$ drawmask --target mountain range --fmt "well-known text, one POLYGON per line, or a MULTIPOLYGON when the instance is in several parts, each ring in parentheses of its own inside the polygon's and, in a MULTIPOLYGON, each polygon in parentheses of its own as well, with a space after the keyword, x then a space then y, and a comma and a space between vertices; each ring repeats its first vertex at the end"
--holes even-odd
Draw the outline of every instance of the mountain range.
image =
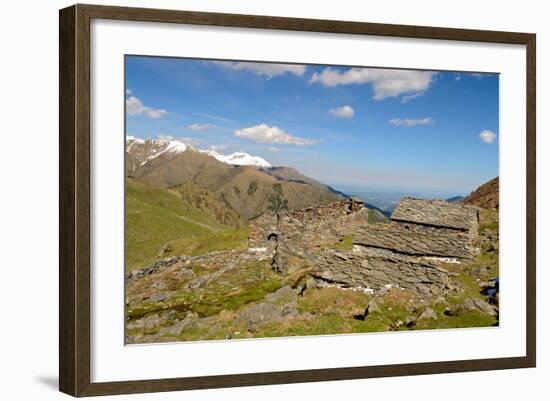
POLYGON ((343 198, 341 194, 331 188, 308 177, 289 167, 274 167, 262 158, 242 152, 238 152, 228 155, 223 155, 212 150, 203 150, 189 144, 172 140, 145 140, 132 137, 126 139, 126 173, 128 177, 134 178, 158 188, 171 189, 190 183, 208 192, 208 196, 215 198, 237 213, 241 218, 249 219, 269 211, 277 211, 283 209, 298 209, 328 203, 343 198))

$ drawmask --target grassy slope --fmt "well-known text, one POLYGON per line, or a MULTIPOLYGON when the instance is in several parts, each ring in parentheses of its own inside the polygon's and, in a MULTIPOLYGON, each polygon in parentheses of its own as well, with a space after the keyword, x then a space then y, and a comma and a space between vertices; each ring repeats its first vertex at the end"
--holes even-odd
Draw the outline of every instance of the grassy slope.
POLYGON ((176 195, 166 190, 151 187, 141 182, 128 178, 126 185, 126 269, 130 270, 147 264, 161 258, 179 254, 196 254, 216 250, 244 246, 247 235, 246 230, 237 230, 221 224, 205 213, 185 203, 176 195), (167 245, 167 251, 159 257, 159 251, 167 245))
MULTIPOLYGON (((308 290, 298 301, 298 310, 311 314, 308 318, 300 317, 289 319, 283 322, 275 322, 260 328, 253 333, 247 333, 243 327, 234 326, 231 314, 218 317, 220 323, 223 319, 223 330, 210 331, 210 327, 201 331, 183 331, 179 339, 187 340, 222 339, 228 330, 234 333, 233 338, 263 337, 376 332, 392 330, 410 330, 482 327, 491 326, 497 322, 495 318, 476 311, 464 311, 456 316, 448 316, 444 314, 446 306, 460 305, 468 298, 486 300, 480 293, 480 288, 475 278, 470 274, 472 269, 484 267, 483 281, 498 275, 498 251, 482 248, 480 255, 470 262, 462 265, 449 265, 448 268, 458 274, 455 280, 462 286, 463 292, 446 298, 448 303, 439 303, 435 300, 427 301, 424 306, 412 313, 407 307, 410 300, 418 300, 417 296, 407 291, 391 290, 380 305, 380 310, 372 313, 364 320, 354 319, 354 314, 364 312, 371 296, 362 293, 331 288, 308 290), (401 325, 395 328, 396 322, 405 322, 408 316, 417 316, 429 305, 437 315, 437 319, 430 319, 419 321, 411 328, 401 325)), ((498 230, 498 211, 490 210, 481 210, 479 233, 481 234, 486 230, 498 230)), ((346 237, 342 242, 326 245, 331 248, 346 248, 350 246, 351 237, 346 237)))
POLYGON ((240 218, 239 214, 228 205, 219 200, 214 194, 207 190, 190 181, 183 184, 169 189, 169 191, 175 194, 179 197, 186 203, 200 210, 220 223, 229 226, 236 228, 244 227, 247 223, 242 219, 240 218))
MULTIPOLYGON (((171 270, 160 274, 176 282, 165 289, 178 292, 177 296, 158 303, 147 299, 129 311, 129 316, 136 318, 156 314, 166 310, 175 310, 177 319, 184 318, 189 310, 203 317, 211 317, 209 323, 202 326, 189 325, 172 340, 204 340, 225 339, 229 332, 232 338, 270 337, 327 334, 375 332, 393 330, 411 330, 480 327, 490 326, 498 322, 495 318, 476 311, 464 311, 450 317, 445 314, 445 308, 460 305, 467 299, 486 299, 481 293, 477 280, 485 281, 498 275, 498 250, 482 247, 480 255, 467 264, 446 266, 457 274, 456 279, 463 291, 448 296, 444 302, 429 298, 419 304, 419 297, 411 292, 392 289, 378 301, 379 309, 370 313, 365 320, 355 319, 356 315, 363 314, 372 296, 359 292, 334 288, 307 289, 297 301, 297 309, 303 314, 255 328, 253 332, 235 321, 236 316, 248 306, 264 301, 266 295, 285 285, 294 286, 306 276, 307 270, 296 272, 296 277, 283 277, 274 273, 268 261, 248 262, 226 272, 222 277, 206 286, 191 290, 186 286, 186 282, 172 279, 171 270), (437 319, 418 320, 411 328, 403 324, 409 316, 418 317, 427 307, 433 308, 437 319), (483 268, 480 279, 472 275, 472 270, 483 268), (411 303, 418 306, 414 311, 410 309, 411 303)), ((481 210, 479 234, 489 230, 498 231, 498 211, 481 210)), ((326 245, 327 248, 351 248, 351 236, 345 236, 341 242, 326 245)), ((160 330, 160 325, 142 333, 143 329, 134 329, 131 334, 154 334, 160 330)), ((190 265, 196 275, 200 276, 205 267, 190 265)), ((145 278, 143 284, 146 289, 152 280, 158 281, 160 276, 145 278)), ((199 239, 192 239, 197 243, 201 243, 199 239)))

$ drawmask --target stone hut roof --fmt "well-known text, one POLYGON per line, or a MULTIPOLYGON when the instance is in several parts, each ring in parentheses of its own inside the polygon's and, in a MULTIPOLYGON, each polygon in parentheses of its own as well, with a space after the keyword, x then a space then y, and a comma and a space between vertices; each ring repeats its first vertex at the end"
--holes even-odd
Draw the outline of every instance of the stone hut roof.
POLYGON ((391 220, 396 221, 407 222, 431 226, 463 230, 468 231, 475 229, 478 223, 478 212, 477 208, 473 206, 439 200, 429 200, 406 197, 401 200, 391 215, 391 220))
POLYGON ((413 229, 408 229, 401 225, 395 224, 379 224, 365 227, 354 234, 353 241, 355 245, 391 250, 402 254, 414 256, 426 256, 460 258, 469 258, 471 254, 470 241, 469 234, 454 230, 443 231, 437 228, 418 226, 413 229))

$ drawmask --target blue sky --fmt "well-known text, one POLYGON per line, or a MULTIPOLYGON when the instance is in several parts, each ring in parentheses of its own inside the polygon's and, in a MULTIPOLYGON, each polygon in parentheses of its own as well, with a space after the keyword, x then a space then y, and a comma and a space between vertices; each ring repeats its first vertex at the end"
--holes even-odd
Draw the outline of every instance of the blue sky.
POLYGON ((144 138, 174 138, 225 154, 242 151, 262 157, 275 166, 292 166, 307 175, 332 186, 375 187, 454 194, 467 194, 481 184, 498 175, 498 109, 499 87, 498 75, 487 74, 360 68, 330 66, 225 62, 172 58, 126 56, 126 134, 144 138))

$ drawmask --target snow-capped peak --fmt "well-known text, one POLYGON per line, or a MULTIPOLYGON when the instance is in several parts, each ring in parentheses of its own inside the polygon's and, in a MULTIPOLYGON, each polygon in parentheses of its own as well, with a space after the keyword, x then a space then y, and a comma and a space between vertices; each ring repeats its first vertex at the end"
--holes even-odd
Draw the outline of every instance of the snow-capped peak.
POLYGON ((271 167, 271 164, 264 159, 258 156, 253 156, 247 153, 243 152, 235 152, 229 155, 222 155, 215 151, 212 150, 202 151, 224 163, 234 165, 247 165, 265 168, 271 167))
POLYGON ((235 152, 228 155, 224 155, 212 150, 207 150, 199 149, 189 144, 176 140, 157 139, 155 140, 146 140, 127 135, 126 142, 126 150, 129 151, 136 145, 143 145, 150 143, 151 145, 149 149, 148 154, 142 165, 159 156, 166 153, 181 153, 190 150, 200 152, 213 157, 219 161, 228 164, 246 166, 254 166, 262 168, 268 168, 272 166, 264 159, 258 156, 253 156, 244 152, 235 152))
POLYGON ((136 144, 144 144, 145 142, 143 139, 134 137, 135 136, 127 136, 126 139, 126 151, 130 151, 132 147, 136 144))
POLYGON ((272 166, 264 159, 258 156, 253 156, 247 153, 243 152, 236 152, 229 155, 225 156, 227 160, 227 163, 235 165, 250 165, 259 167, 268 168, 272 166))
POLYGON ((168 140, 170 141, 164 141, 166 144, 166 148, 161 152, 157 155, 157 156, 165 152, 177 153, 181 153, 187 150, 188 149, 188 145, 182 142, 173 140, 168 140))

